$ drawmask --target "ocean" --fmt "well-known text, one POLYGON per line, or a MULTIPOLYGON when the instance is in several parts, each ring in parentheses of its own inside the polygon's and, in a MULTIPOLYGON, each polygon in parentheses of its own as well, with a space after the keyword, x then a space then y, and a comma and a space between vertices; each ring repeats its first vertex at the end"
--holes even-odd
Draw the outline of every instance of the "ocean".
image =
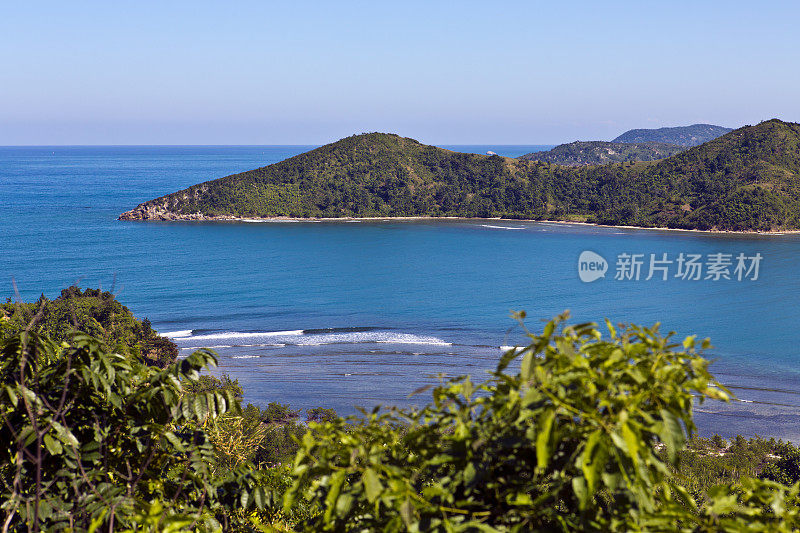
MULTIPOLYGON (((524 332, 510 317, 510 311, 526 310, 528 328, 537 332, 543 321, 569 309, 575 320, 662 324, 662 330, 712 338, 712 370, 740 399, 729 404, 710 402, 696 408, 701 434, 756 434, 800 441, 800 312, 796 303, 800 292, 800 236, 711 234, 495 220, 384 222, 207 223, 120 222, 116 216, 142 202, 206 180, 273 163, 313 148, 308 146, 152 147, 1 147, 0 156, 0 297, 13 298, 12 278, 26 302, 44 295, 53 298, 71 283, 110 290, 140 318, 148 317, 157 330, 174 338, 184 356, 199 347, 212 347, 219 355, 219 369, 242 383, 246 401, 263 405, 273 400, 301 408, 324 406, 346 415, 377 404, 404 405, 426 401, 408 393, 443 376, 470 374, 480 380, 496 363, 504 346, 524 343, 524 332), (587 250, 606 261, 605 276, 590 282, 581 281, 577 259, 587 250), (679 260, 698 255, 703 271, 699 280, 678 278, 679 260), (739 255, 747 268, 737 269, 739 255)), ((444 146, 452 150, 517 156, 549 146, 444 146)))

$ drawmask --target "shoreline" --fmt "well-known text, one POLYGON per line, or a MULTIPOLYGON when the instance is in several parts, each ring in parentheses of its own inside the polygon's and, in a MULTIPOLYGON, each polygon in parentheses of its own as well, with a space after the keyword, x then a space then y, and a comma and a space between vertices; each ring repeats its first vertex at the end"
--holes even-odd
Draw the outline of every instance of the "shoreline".
POLYGON ((611 225, 576 221, 537 219, 524 219, 493 217, 412 216, 362 217, 290 217, 286 216, 266 217, 240 217, 228 215, 210 216, 205 216, 198 213, 189 215, 174 215, 174 218, 123 218, 123 216, 134 212, 130 211, 119 216, 118 220, 145 222, 235 222, 258 223, 295 223, 310 222, 314 223, 331 222, 345 223, 366 221, 371 222, 394 222, 435 221, 439 220, 452 221, 484 221, 529 222, 593 227, 658 231, 699 233, 712 234, 753 235, 776 236, 800 234, 800 230, 756 231, 720 230, 708 230, 662 227, 649 227, 625 225, 611 225))

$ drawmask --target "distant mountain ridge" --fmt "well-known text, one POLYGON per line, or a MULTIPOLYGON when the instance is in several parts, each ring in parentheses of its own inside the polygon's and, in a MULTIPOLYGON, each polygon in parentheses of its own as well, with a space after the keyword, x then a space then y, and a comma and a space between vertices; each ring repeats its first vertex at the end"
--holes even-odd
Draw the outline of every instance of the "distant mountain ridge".
POLYGON ((699 146, 734 130, 730 128, 707 124, 695 124, 690 126, 672 127, 666 127, 654 129, 633 129, 626 132, 611 141, 615 143, 634 143, 653 142, 666 143, 686 147, 699 146))
POLYGON ((578 141, 560 145, 548 151, 534 152, 521 156, 519 158, 534 161, 540 161, 569 166, 591 165, 640 161, 651 161, 671 156, 683 151, 684 147, 668 143, 648 142, 627 143, 600 141, 578 141))
POLYGON ((144 203, 119 216, 124 220, 214 220, 287 217, 298 218, 385 217, 462 217, 567 220, 631 226, 744 231, 779 231, 800 229, 800 125, 775 119, 740 128, 712 141, 658 161, 573 167, 554 165, 545 162, 452 152, 393 134, 372 133, 352 136, 272 165, 196 185, 144 203))

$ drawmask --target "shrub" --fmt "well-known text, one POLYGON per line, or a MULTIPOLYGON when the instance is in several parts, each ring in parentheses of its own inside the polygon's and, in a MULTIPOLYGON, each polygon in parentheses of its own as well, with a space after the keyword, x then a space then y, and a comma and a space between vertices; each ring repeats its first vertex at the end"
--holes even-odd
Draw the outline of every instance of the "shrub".
POLYGON ((266 423, 272 423, 283 424, 291 422, 299 418, 300 411, 291 409, 288 404, 282 404, 275 402, 270 402, 265 409, 261 410, 260 419, 266 423))
POLYGON ((5 524, 11 531, 70 528, 75 531, 135 528, 156 516, 159 530, 179 527, 216 528, 229 522, 233 498, 241 509, 269 500, 269 494, 261 488, 256 473, 237 471, 216 478, 211 470, 217 459, 203 426, 237 404, 231 391, 186 394, 181 383, 197 381, 201 368, 215 364, 213 353, 201 350, 163 369, 147 366, 136 359, 112 351, 100 340, 78 332, 62 345, 35 333, 21 332, 0 343, 0 480, 0 496, 5 524))
POLYGON ((307 422, 327 422, 335 420, 337 417, 336 411, 334 409, 319 407, 307 409, 306 418, 307 422))
POLYGON ((709 346, 690 337, 678 345, 654 328, 627 327, 619 332, 607 322, 610 338, 605 340, 593 324, 563 326, 563 316, 547 324, 542 335, 532 335, 528 348, 506 352, 489 381, 475 385, 469 377, 457 377, 433 389, 433 403, 419 410, 374 411, 364 417, 312 424, 294 461, 295 482, 283 504, 290 509, 299 498, 321 503, 321 512, 300 525, 309 531, 369 530, 374 531, 532 531, 726 530, 746 523, 765 529, 788 530, 799 525, 796 508, 783 504, 797 495, 797 488, 748 478, 736 487, 717 487, 710 493, 708 504, 698 505, 671 475, 688 434, 694 430, 692 415, 693 397, 726 400, 729 394, 711 375, 699 351, 709 346), (512 363, 519 365, 516 373, 506 372, 512 363))

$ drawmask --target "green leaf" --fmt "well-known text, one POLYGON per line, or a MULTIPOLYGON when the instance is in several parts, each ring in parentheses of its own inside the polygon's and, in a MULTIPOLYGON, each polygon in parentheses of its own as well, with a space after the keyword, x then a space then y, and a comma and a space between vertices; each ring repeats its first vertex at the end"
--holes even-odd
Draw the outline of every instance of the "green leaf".
POLYGON ((693 336, 689 336, 684 339, 683 344, 684 349, 688 349, 693 346, 694 346, 696 337, 696 335, 691 335, 693 336))
POLYGON ((602 430, 599 429, 592 432, 586 442, 584 450, 580 458, 580 462, 581 470, 585 478, 588 491, 594 493, 596 489, 599 469, 603 466, 599 460, 598 454, 595 454, 595 450, 603 434, 602 430))
POLYGON ((62 453, 63 449, 61 443, 50 435, 45 433, 43 439, 45 446, 49 452, 53 455, 58 455, 62 453))
POLYGON ((340 494, 336 504, 336 512, 339 517, 346 517, 351 511, 354 499, 352 495, 348 494, 340 494))
POLYGON ((380 495, 383 490, 383 487, 376 472, 371 468, 367 468, 362 475, 362 481, 364 485, 367 499, 372 504, 380 495))
POLYGON ((537 466, 542 469, 546 468, 551 458, 550 441, 552 429, 556 414, 554 408, 545 412, 541 417, 538 425, 538 429, 536 437, 536 446, 537 466))
POLYGON ((400 507, 400 513, 403 520, 406 526, 410 530, 412 530, 415 522, 414 511, 414 507, 410 499, 406 498, 406 499, 400 507))
POLYGON ((209 414, 208 408, 206 403, 206 399, 203 395, 199 395, 194 398, 194 405, 195 415, 199 421, 204 421, 208 418, 209 414))
POLYGON ((610 335, 612 339, 616 339, 617 338, 617 334, 616 330, 609 319, 607 318, 606 317, 605 322, 606 326, 610 333, 610 335))
POLYGON ((574 493, 579 501, 579 505, 580 509, 585 509, 590 498, 590 494, 587 488, 585 480, 583 477, 574 477, 571 482, 572 488, 574 493))
POLYGON ((333 517, 333 514, 336 508, 336 502, 340 493, 346 477, 346 470, 341 469, 334 472, 330 477, 328 481, 328 493, 325 499, 325 509, 324 518, 325 522, 330 523, 333 517))
POLYGON ((476 476, 476 470, 474 464, 471 462, 465 466, 463 473, 463 477, 465 485, 469 486, 473 484, 476 476))
POLYGON ((529 506, 534 504, 533 500, 530 495, 531 494, 525 493, 515 493, 510 499, 510 504, 517 506, 529 506))
POLYGON ((175 449, 177 452, 181 453, 185 451, 184 444, 177 437, 172 431, 168 431, 164 433, 164 436, 175 449))
POLYGON ((545 326, 543 330, 542 337, 549 338, 553 333, 555 329, 556 325, 555 321, 549 321, 545 326))
POLYGON ((621 433, 627 447, 628 453, 634 464, 638 464, 640 460, 639 454, 639 450, 645 443, 641 442, 639 437, 630 427, 629 423, 626 422, 622 424, 621 433))
POLYGON ((94 533, 104 524, 106 515, 108 511, 107 507, 106 509, 101 510, 98 516, 92 520, 88 529, 88 533, 94 533))
POLYGON ((511 348, 502 355, 496 369, 496 372, 499 373, 506 369, 510 363, 512 361, 518 357, 522 352, 515 348, 511 348))
POLYGON ((80 445, 77 439, 72 432, 59 423, 55 421, 51 421, 53 427, 56 431, 57 435, 62 442, 68 445, 78 448, 80 445))
POLYGON ((709 509, 710 513, 717 515, 723 515, 732 512, 738 508, 737 497, 735 493, 728 492, 728 487, 720 486, 709 491, 710 506, 709 509))
POLYGON ((666 409, 661 409, 660 412, 663 422, 663 428, 659 435, 662 441, 666 445, 670 460, 673 464, 677 459, 677 452, 683 447, 685 440, 684 432, 676 416, 670 411, 666 409))
POLYGON ((533 370, 535 362, 535 353, 531 350, 525 350, 522 361, 521 366, 520 378, 525 382, 529 381, 531 377, 533 370))
POLYGON ((16 408, 18 404, 18 398, 15 392, 12 387, 8 386, 5 386, 5 389, 10 401, 11 401, 12 405, 16 408))

